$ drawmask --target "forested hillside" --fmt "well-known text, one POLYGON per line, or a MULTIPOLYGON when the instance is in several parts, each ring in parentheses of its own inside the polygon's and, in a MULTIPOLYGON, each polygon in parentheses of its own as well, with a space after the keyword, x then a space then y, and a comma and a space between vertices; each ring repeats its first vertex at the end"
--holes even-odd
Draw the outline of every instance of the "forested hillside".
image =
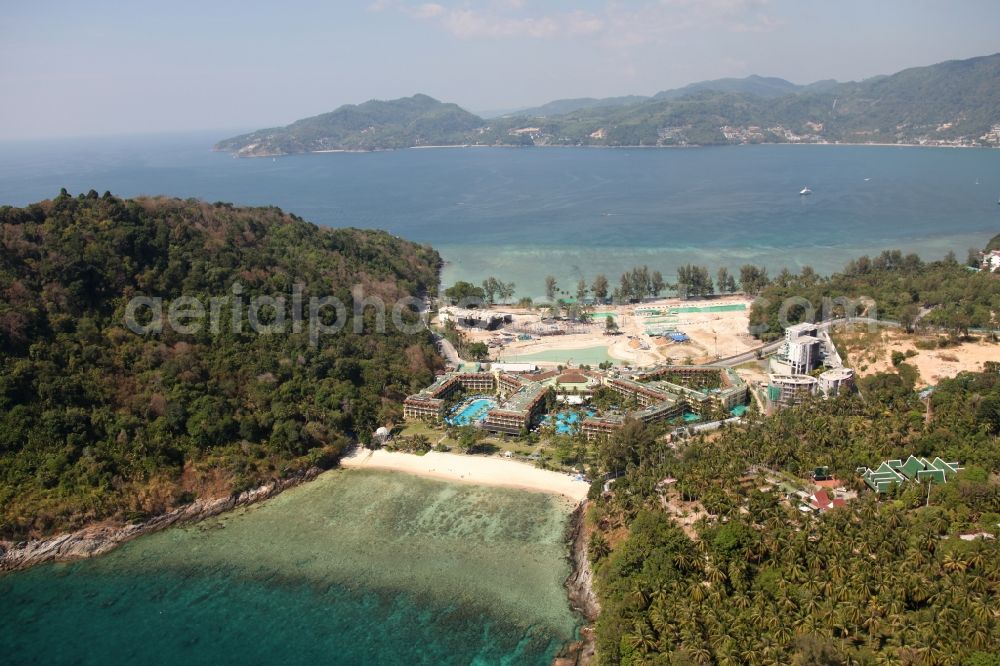
POLYGON ((892 75, 845 83, 823 82, 799 87, 782 80, 757 77, 711 81, 660 93, 650 100, 621 105, 604 105, 600 99, 561 115, 544 118, 520 117, 504 119, 509 127, 537 127, 534 141, 548 144, 632 146, 685 145, 803 141, 902 143, 962 141, 974 143, 1000 121, 1000 54, 907 69, 892 75))
MULTIPOLYGON (((76 526, 101 518, 138 519, 202 495, 235 492, 308 466, 334 464, 345 444, 400 416, 399 398, 429 381, 440 362, 428 333, 404 334, 391 325, 376 333, 371 307, 361 335, 350 326, 311 345, 308 332, 263 335, 233 328, 227 304, 217 333, 207 326, 185 336, 167 327, 159 334, 136 335, 123 325, 127 299, 142 295, 169 299, 230 297, 237 282, 245 300, 257 296, 291 296, 294 284, 301 284, 303 299, 333 295, 352 307, 351 286, 362 285, 367 296, 381 296, 391 305, 398 297, 436 291, 440 259, 435 251, 376 231, 321 228, 274 208, 236 208, 228 204, 160 198, 123 199, 91 192, 75 198, 67 194, 23 208, 0 207, 0 537, 23 537, 76 526)), ((265 308, 261 315, 274 322, 274 312, 265 308)))
POLYGON ((285 127, 260 130, 219 142, 214 149, 229 151, 244 156, 264 156, 328 150, 360 150, 393 149, 432 145, 452 145, 470 142, 484 122, 478 117, 453 104, 442 103, 426 95, 419 94, 410 97, 387 101, 373 100, 357 105, 344 105, 331 112, 299 120, 285 127))
MULTIPOLYGON (((961 336, 973 328, 1000 328, 1000 275, 973 271, 950 256, 943 260, 926 262, 914 254, 904 255, 898 251, 885 251, 875 258, 863 256, 848 263, 844 270, 829 277, 821 277, 808 267, 795 274, 785 271, 776 276, 760 294, 751 309, 750 326, 764 340, 775 340, 783 334, 779 313, 787 298, 806 299, 812 306, 815 320, 823 314, 824 299, 853 298, 860 304, 854 313, 898 322, 908 330, 919 324, 943 327, 961 336)), ((791 324, 808 315, 806 307, 792 306, 785 312, 791 324)), ((844 316, 844 308, 838 304, 829 314, 834 317, 844 316)))
POLYGON ((985 249, 987 251, 1000 250, 1000 234, 996 234, 988 243, 985 249))

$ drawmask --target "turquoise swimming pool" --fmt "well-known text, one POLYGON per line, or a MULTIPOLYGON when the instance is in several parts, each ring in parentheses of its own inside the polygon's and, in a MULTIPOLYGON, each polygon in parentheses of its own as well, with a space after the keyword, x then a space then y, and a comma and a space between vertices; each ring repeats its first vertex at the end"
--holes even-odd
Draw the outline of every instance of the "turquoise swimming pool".
MULTIPOLYGON (((570 434, 573 430, 574 426, 580 422, 581 418, 580 413, 573 411, 565 411, 547 415, 543 420, 543 424, 547 424, 551 423, 553 418, 555 419, 555 429, 558 434, 570 434)), ((585 416, 593 416, 597 413, 592 410, 587 410, 585 416)))
POLYGON ((488 398, 477 398, 470 401, 464 402, 457 406, 446 420, 449 424, 462 426, 477 422, 483 419, 488 411, 496 406, 496 401, 488 398))
POLYGON ((607 346, 597 346, 580 349, 559 349, 527 354, 511 354, 505 359, 514 362, 521 362, 579 364, 597 365, 608 361, 620 363, 609 356, 607 346))
POLYGON ((725 312, 743 311, 747 309, 745 304, 740 303, 738 304, 732 304, 705 306, 692 306, 674 307, 670 309, 669 314, 686 313, 702 313, 725 312))

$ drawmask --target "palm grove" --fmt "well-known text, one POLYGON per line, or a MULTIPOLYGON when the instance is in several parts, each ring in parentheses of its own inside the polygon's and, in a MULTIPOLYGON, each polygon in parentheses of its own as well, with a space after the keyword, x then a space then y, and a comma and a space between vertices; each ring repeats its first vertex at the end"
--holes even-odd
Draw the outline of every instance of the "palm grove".
MULTIPOLYGON (((894 370, 861 379, 858 394, 810 402, 720 433, 668 444, 659 431, 634 422, 599 447, 597 471, 627 470, 605 493, 599 481, 591 491, 589 553, 594 562, 602 612, 597 624, 598 655, 607 664, 1000 664, 1000 611, 996 600, 1000 585, 1000 483, 1000 361, 940 382, 928 398, 917 393, 913 369, 902 359, 894 359, 894 370), (908 483, 879 498, 865 489, 855 468, 913 454, 961 461, 965 471, 945 485, 908 483), (802 479, 816 466, 824 466, 859 494, 858 499, 822 515, 802 513, 781 487, 790 479, 802 479)), ((784 271, 763 286, 750 318, 766 340, 780 336, 779 303, 793 295, 805 304, 791 314, 819 313, 822 299, 845 295, 869 305, 867 314, 899 321, 903 328, 925 330, 942 344, 966 338, 974 328, 996 329, 1000 307, 1000 275, 969 271, 950 255, 937 262, 889 251, 850 262, 841 273, 824 278, 807 268, 796 274, 784 271)), ((986 344, 996 344, 995 337, 982 332, 986 344)))
MULTIPOLYGON (((547 275, 544 280, 544 293, 548 303, 566 302, 571 297, 579 304, 589 299, 596 303, 620 303, 637 302, 652 297, 659 297, 667 290, 674 291, 680 298, 699 298, 713 295, 742 292, 749 295, 756 295, 769 282, 765 268, 749 264, 741 267, 738 276, 725 267, 719 268, 714 279, 706 266, 682 265, 676 268, 676 283, 666 282, 661 272, 645 265, 632 268, 619 276, 618 286, 613 286, 605 274, 597 274, 589 284, 583 276, 575 284, 563 288, 554 275, 547 275)), ((510 304, 516 292, 515 282, 504 282, 491 275, 478 286, 466 281, 459 281, 442 292, 450 304, 480 305, 510 304)), ((526 296, 517 302, 523 306, 532 306, 532 299, 526 296)))
POLYGON ((604 467, 628 470, 605 494, 597 484, 591 494, 589 553, 595 564, 602 611, 596 627, 601 664, 996 664, 1000 660, 997 594, 1000 583, 1000 550, 995 539, 960 540, 958 533, 997 533, 1000 520, 1000 488, 994 479, 1000 468, 1000 364, 990 364, 983 373, 966 373, 940 383, 928 406, 896 374, 878 375, 863 381, 862 394, 806 404, 711 438, 699 436, 677 449, 666 445, 656 432, 636 422, 600 448, 604 467), (857 465, 912 454, 961 459, 966 469, 955 482, 933 487, 913 483, 882 499, 862 490, 854 470, 857 465), (778 486, 784 475, 800 476, 821 464, 861 492, 859 499, 823 515, 803 514, 778 486))

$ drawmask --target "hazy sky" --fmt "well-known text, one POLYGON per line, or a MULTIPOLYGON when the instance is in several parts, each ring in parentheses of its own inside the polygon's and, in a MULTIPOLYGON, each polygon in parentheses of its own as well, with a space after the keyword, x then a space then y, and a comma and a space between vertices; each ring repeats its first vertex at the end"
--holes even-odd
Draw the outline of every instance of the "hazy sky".
POLYGON ((439 0, 435 3, 398 0, 260 2, 211 0, 57 2, 0 0, 0 139, 207 129, 249 129, 280 124, 372 98, 386 99, 422 92, 476 111, 512 109, 565 97, 646 94, 700 80, 757 73, 804 83, 824 78, 857 79, 913 66, 1000 52, 1000 2, 996 0, 824 0, 583 0, 439 0))

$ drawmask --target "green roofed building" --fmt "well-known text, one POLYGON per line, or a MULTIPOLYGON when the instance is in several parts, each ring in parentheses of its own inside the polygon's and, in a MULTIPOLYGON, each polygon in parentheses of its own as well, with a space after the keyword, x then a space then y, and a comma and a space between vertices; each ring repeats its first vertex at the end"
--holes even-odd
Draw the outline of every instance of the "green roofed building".
POLYGON ((889 490, 895 485, 901 484, 906 481, 945 483, 953 477, 962 469, 958 463, 949 463, 936 456, 932 462, 924 458, 918 458, 912 455, 905 461, 893 459, 884 462, 877 468, 873 470, 866 467, 860 467, 856 470, 862 477, 867 486, 876 492, 881 493, 889 490))
POLYGON ((813 481, 826 481, 832 478, 828 466, 820 466, 815 468, 811 474, 813 481))

